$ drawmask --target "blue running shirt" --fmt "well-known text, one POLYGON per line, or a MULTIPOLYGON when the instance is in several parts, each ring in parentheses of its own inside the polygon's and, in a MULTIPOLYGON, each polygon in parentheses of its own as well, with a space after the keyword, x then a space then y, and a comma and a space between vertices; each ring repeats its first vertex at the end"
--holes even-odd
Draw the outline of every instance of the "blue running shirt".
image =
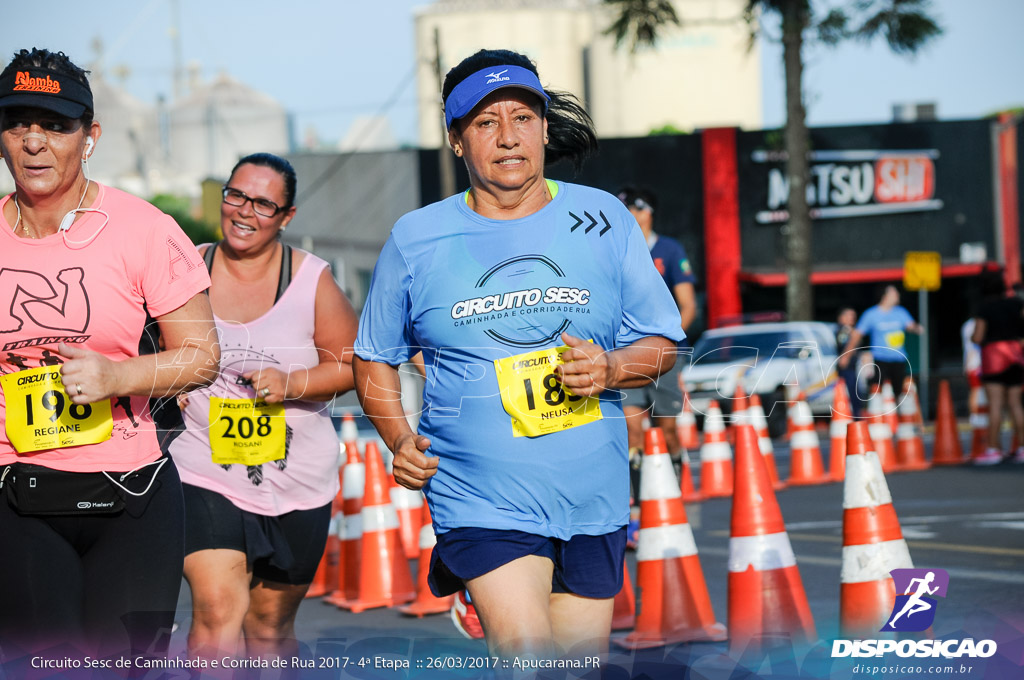
POLYGON ((857 331, 864 335, 869 335, 870 340, 870 351, 875 360, 885 362, 903 362, 907 360, 904 352, 906 328, 914 322, 913 318, 904 307, 897 305, 887 311, 876 305, 865 310, 856 327, 857 331))
POLYGON ((563 331, 613 350, 648 336, 663 336, 677 342, 683 338, 677 307, 654 266, 642 234, 624 205, 610 194, 584 186, 560 183, 552 201, 534 215, 514 220, 491 220, 472 212, 460 194, 405 215, 396 224, 377 261, 354 349, 361 359, 398 365, 423 348, 427 375, 418 432, 432 439, 427 454, 440 456, 438 471, 425 488, 437 533, 460 527, 511 529, 565 539, 577 534, 600 535, 620 528, 628 522, 628 475, 626 429, 617 391, 607 391, 591 402, 600 409, 600 418, 584 417, 571 426, 534 436, 516 436, 501 394, 517 394, 521 404, 538 408, 557 421, 570 401, 546 373, 548 360, 520 356, 562 346, 563 331), (515 363, 541 366, 528 380, 506 371, 515 363), (501 388, 494 361, 504 359, 503 381, 501 388))

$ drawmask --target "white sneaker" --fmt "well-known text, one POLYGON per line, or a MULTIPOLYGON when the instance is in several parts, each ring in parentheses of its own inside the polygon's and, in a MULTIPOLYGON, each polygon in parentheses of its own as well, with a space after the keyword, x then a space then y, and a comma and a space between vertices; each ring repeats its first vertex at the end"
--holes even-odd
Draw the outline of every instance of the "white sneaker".
POLYGON ((1001 451, 995 448, 987 448, 981 455, 977 456, 971 460, 972 464, 980 466, 987 466, 999 464, 1003 461, 1003 457, 1001 451))
POLYGON ((1010 459, 1012 463, 1017 464, 1024 464, 1024 446, 1022 446, 1017 448, 1015 455, 1010 459))

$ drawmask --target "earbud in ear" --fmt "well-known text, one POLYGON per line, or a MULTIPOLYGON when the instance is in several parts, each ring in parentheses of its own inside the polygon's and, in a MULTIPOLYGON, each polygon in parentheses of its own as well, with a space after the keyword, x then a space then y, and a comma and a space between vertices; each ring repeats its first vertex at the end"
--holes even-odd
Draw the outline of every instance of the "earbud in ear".
POLYGON ((83 160, 87 159, 95 145, 95 141, 92 137, 88 137, 86 142, 84 156, 83 160))

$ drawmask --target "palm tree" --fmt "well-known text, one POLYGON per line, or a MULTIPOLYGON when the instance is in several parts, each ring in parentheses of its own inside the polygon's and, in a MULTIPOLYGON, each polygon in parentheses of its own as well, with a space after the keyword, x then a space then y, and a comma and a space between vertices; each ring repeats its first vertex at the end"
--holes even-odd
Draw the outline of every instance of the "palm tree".
MULTIPOLYGON (((881 35, 896 54, 912 54, 943 31, 930 14, 930 0, 846 0, 844 5, 833 8, 822 16, 816 16, 812 0, 748 0, 740 19, 750 27, 752 40, 760 31, 762 15, 775 15, 781 22, 786 98, 785 149, 787 156, 786 173, 789 184, 789 225, 785 239, 788 282, 786 296, 788 317, 795 320, 810 320, 813 315, 812 289, 810 284, 812 244, 811 218, 807 198, 809 136, 803 99, 803 46, 806 39, 816 39, 829 46, 850 38, 869 41, 881 35)), ((672 0, 602 0, 613 8, 615 19, 605 33, 613 35, 619 48, 627 43, 633 52, 644 46, 655 47, 662 29, 671 24, 682 25, 672 0)))

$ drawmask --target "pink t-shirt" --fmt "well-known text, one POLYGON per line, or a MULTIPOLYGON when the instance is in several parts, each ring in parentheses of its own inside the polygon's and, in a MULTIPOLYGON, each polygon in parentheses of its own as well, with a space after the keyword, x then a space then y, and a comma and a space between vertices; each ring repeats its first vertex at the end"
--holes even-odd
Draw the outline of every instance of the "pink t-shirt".
MULTIPOLYGON (((85 212, 70 229, 38 240, 16 237, 1 211, 10 196, 0 200, 0 374, 64 363, 57 350, 59 343, 75 345, 118 361, 137 356, 147 311, 156 318, 175 310, 209 286, 210 279, 196 248, 173 220, 146 201, 101 184, 92 208, 103 212, 85 212)), ((19 461, 75 472, 127 471, 161 456, 146 397, 138 396, 111 399, 112 437, 100 443, 18 454, 7 437, 6 401, 0 390, 0 466, 19 461)))
POLYGON ((326 403, 300 400, 285 401, 285 458, 251 467, 241 464, 221 465, 213 462, 210 439, 210 397, 253 400, 256 392, 241 377, 249 371, 270 367, 289 373, 319 365, 319 355, 314 341, 315 323, 315 295, 321 274, 328 265, 324 260, 307 253, 282 297, 260 318, 244 324, 215 319, 220 337, 221 373, 213 385, 191 392, 184 415, 187 428, 171 445, 170 450, 183 482, 220 493, 242 510, 268 516, 319 507, 333 500, 338 490, 339 443, 326 403))

